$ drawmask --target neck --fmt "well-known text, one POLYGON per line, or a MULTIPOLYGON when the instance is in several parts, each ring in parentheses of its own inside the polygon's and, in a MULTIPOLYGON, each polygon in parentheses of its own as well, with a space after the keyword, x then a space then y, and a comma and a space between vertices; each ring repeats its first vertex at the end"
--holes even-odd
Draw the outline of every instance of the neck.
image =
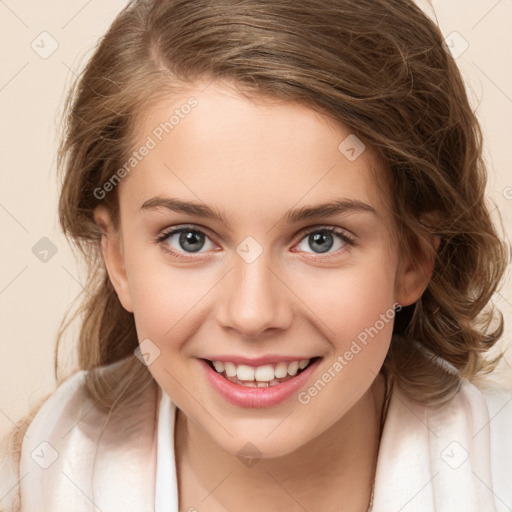
POLYGON ((380 374, 369 389, 353 407, 333 426, 295 451, 281 457, 260 459, 254 466, 247 467, 242 464, 237 456, 224 450, 215 443, 203 429, 187 419, 181 411, 177 410, 175 445, 180 503, 180 510, 194 506, 203 511, 243 510, 249 512, 263 510, 331 510, 333 503, 343 504, 343 511, 366 512, 370 500, 380 439, 381 417, 385 394, 385 382, 380 374))

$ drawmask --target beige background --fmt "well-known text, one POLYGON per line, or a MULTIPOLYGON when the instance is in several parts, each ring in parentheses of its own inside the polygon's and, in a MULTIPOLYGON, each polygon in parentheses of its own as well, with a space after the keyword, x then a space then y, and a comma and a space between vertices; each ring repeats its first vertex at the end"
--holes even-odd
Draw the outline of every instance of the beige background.
MULTIPOLYGON (((0 270, 1 357, 0 362, 0 434, 11 428, 36 400, 54 387, 53 361, 55 338, 59 323, 68 306, 79 291, 83 275, 58 227, 55 167, 56 129, 64 92, 73 74, 78 72, 96 42, 125 2, 117 0, 49 0, 44 2, 0 0, 0 26, 3 42, 1 46, 0 104, 1 156, 0 220, 2 244, 0 270), (50 239, 57 252, 43 263, 31 250, 44 237, 50 239)), ((512 135, 512 72, 510 61, 512 50, 512 32, 509 25, 512 15, 512 0, 442 0, 432 2, 442 30, 457 56, 457 61, 468 85, 473 104, 478 110, 486 138, 486 155, 490 171, 488 193, 500 209, 508 231, 507 237, 512 240, 512 158, 510 150, 512 135)), ((495 297, 509 324, 512 318, 512 289, 509 283, 495 297)), ((511 357, 510 352, 495 377, 512 389, 511 357)), ((502 346, 509 345, 512 331, 508 323, 502 346)))

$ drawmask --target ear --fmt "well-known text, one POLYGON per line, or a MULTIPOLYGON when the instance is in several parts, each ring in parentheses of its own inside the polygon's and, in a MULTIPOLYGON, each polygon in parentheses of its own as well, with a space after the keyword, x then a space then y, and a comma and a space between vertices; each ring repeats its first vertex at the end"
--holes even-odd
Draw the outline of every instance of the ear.
POLYGON ((130 295, 121 238, 114 228, 112 222, 110 212, 104 205, 100 204, 94 210, 94 219, 96 223, 100 228, 102 232, 101 245, 102 253, 106 268, 111 282, 123 307, 129 312, 133 312, 132 303, 130 295))
POLYGON ((407 306, 416 302, 422 295, 429 283, 432 275, 435 259, 432 255, 432 246, 434 249, 434 254, 438 250, 440 243, 440 237, 433 235, 428 246, 424 240, 417 239, 416 249, 413 251, 416 261, 413 261, 413 258, 408 256, 402 259, 399 264, 395 284, 395 300, 403 306, 407 306))

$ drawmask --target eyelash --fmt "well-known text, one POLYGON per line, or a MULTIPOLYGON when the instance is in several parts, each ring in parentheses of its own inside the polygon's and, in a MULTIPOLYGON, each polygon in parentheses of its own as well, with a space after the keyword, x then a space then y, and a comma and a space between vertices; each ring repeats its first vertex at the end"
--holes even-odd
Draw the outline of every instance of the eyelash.
MULTIPOLYGON (((209 238, 211 238, 206 231, 203 230, 191 225, 181 225, 181 226, 170 228, 157 236, 155 241, 162 246, 163 250, 179 258, 194 258, 193 253, 186 255, 187 253, 178 252, 171 248, 166 242, 168 238, 177 233, 189 231, 202 234, 209 238)), ((299 239, 299 243, 301 241, 309 235, 315 233, 332 233, 336 235, 345 243, 350 247, 355 245, 355 240, 344 231, 338 228, 331 226, 314 226, 303 231, 299 239)), ((328 253, 327 256, 321 256, 320 252, 317 256, 312 258, 325 260, 331 256, 338 255, 339 252, 347 249, 341 249, 332 253, 328 253)))

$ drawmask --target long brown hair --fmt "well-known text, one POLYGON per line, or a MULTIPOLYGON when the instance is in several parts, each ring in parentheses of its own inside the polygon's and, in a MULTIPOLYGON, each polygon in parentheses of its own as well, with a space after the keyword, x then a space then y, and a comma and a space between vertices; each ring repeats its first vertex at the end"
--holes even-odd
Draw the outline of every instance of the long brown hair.
POLYGON ((123 309, 108 278, 100 251, 101 232, 93 219, 93 209, 103 201, 118 221, 117 189, 99 200, 93 192, 109 180, 132 152, 137 119, 148 105, 198 80, 228 80, 249 97, 265 96, 301 103, 346 126, 377 153, 387 172, 374 175, 391 189, 390 210, 401 252, 413 256, 420 240, 427 242, 434 233, 440 238, 440 246, 429 255, 435 259, 432 279, 419 301, 397 313, 391 346, 383 367, 410 397, 430 405, 446 402, 458 389, 462 377, 469 378, 490 367, 483 355, 503 334, 503 316, 489 304, 507 266, 507 246, 500 240, 485 200, 486 170, 482 157, 482 134, 455 61, 443 44, 443 37, 437 25, 411 0, 134 0, 117 16, 71 90, 66 106, 67 115, 58 162, 63 184, 58 208, 63 231, 79 249, 88 265, 88 277, 78 314, 81 324, 78 342, 79 368, 89 370, 121 360, 111 380, 92 370, 86 384, 97 403, 108 408, 155 383, 146 367, 132 354, 138 344, 133 315, 123 309))

